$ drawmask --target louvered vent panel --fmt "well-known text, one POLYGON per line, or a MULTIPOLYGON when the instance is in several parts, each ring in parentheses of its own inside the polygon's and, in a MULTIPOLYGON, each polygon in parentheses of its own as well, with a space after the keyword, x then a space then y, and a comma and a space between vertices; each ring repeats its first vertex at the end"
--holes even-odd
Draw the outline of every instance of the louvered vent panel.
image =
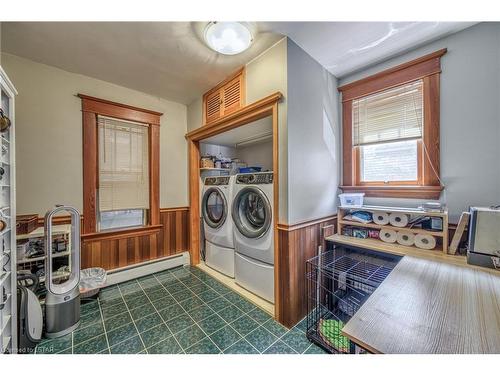
POLYGON ((240 69, 240 70, 228 78, 212 89, 203 95, 203 112, 204 124, 209 124, 214 122, 229 114, 238 110, 244 106, 245 98, 245 78, 244 69, 240 69))
POLYGON ((228 113, 226 112, 237 109, 240 107, 241 94, 240 96, 241 89, 241 85, 239 77, 231 82, 224 89, 224 113, 228 113))
POLYGON ((218 91, 207 97, 206 104, 206 121, 209 122, 214 120, 220 117, 221 101, 220 92, 218 91))

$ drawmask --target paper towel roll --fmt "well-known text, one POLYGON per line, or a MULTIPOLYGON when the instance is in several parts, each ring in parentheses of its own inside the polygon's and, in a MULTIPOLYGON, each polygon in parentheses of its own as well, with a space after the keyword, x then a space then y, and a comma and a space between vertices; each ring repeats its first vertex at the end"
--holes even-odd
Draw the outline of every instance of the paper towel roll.
POLYGON ((408 224, 409 220, 409 216, 406 214, 394 212, 389 215, 389 223, 394 226, 397 227, 404 227, 408 224))
POLYGON ((374 212, 373 215, 373 222, 379 225, 385 225, 389 224, 389 214, 385 212, 374 212))
POLYGON ((389 229, 381 229, 379 235, 381 240, 388 243, 392 243, 396 242, 397 236, 397 234, 395 230, 389 229))
POLYGON ((432 235, 424 234, 417 234, 415 237, 415 246, 419 248, 424 249, 430 250, 435 248, 436 244, 436 239, 432 235))
POLYGON ((397 235, 397 243, 406 246, 410 246, 414 245, 415 241, 415 236, 413 233, 407 232, 398 232, 397 235))

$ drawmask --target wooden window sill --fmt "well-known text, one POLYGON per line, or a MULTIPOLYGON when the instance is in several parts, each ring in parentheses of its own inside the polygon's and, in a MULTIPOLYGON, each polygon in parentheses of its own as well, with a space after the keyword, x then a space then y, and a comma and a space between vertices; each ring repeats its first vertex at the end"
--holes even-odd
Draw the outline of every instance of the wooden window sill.
POLYGON ((148 226, 138 227, 122 229, 90 233, 81 235, 81 241, 86 241, 103 240, 120 239, 146 235, 153 234, 160 231, 163 225, 150 225, 148 226))
POLYGON ((441 192, 444 188, 443 186, 339 186, 346 193, 365 193, 365 196, 370 197, 399 198, 422 199, 439 199, 441 192))

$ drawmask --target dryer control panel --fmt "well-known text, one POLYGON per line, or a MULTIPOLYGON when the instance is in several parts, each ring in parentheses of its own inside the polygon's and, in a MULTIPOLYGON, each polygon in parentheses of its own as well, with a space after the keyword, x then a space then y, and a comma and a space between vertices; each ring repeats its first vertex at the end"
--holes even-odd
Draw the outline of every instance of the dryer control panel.
POLYGON ((214 177, 206 177, 204 183, 205 186, 222 185, 229 185, 230 177, 228 176, 218 176, 214 177))
POLYGON ((236 176, 236 183, 239 184, 269 184, 273 183, 273 172, 264 172, 260 173, 240 174, 236 176))

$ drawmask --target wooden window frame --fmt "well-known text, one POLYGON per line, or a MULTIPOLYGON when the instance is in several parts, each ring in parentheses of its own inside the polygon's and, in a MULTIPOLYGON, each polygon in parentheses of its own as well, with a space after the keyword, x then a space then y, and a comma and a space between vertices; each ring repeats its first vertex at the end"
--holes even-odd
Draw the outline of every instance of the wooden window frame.
POLYGON ((442 49, 432 53, 365 78, 339 87, 338 91, 342 94, 342 148, 343 168, 341 189, 345 192, 363 192, 367 196, 378 197, 433 199, 438 199, 443 189, 440 180, 440 142, 439 138, 440 110, 440 88, 441 58, 448 50, 442 49), (359 98, 422 79, 423 84, 424 120, 422 141, 418 149, 419 169, 419 176, 417 182, 363 183, 359 182, 359 147, 353 147, 352 140, 352 102, 359 98))
MULTIPOLYGON (((82 235, 95 236, 99 233, 97 229, 97 210, 98 168, 98 115, 111 117, 143 124, 148 127, 149 186, 149 198, 148 225, 133 229, 124 228, 128 231, 142 231, 146 228, 157 228, 160 224, 159 191, 159 130, 161 113, 110 101, 82 94, 77 95, 82 101, 83 145, 83 221, 82 235)), ((107 234, 123 231, 119 229, 106 231, 107 234)))
POLYGON ((412 181, 371 181, 369 182, 361 181, 360 164, 361 160, 360 153, 361 146, 353 146, 353 164, 355 167, 353 181, 354 179, 354 186, 358 186, 362 187, 367 186, 382 186, 387 187, 410 186, 423 186, 423 143, 422 139, 417 140, 417 179, 412 181))

